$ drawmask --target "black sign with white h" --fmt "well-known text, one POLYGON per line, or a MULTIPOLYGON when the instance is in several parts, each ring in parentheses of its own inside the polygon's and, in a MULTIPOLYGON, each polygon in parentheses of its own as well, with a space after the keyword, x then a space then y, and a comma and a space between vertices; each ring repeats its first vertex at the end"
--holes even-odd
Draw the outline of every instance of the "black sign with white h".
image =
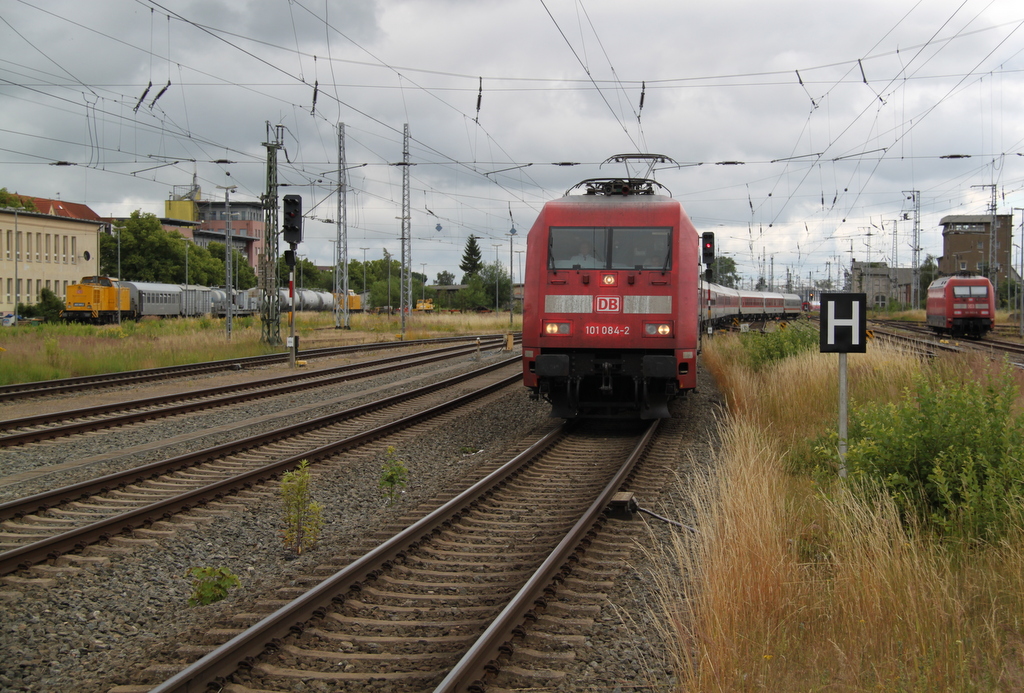
POLYGON ((821 297, 820 322, 820 353, 866 353, 866 294, 862 293, 857 294, 823 293, 821 297))

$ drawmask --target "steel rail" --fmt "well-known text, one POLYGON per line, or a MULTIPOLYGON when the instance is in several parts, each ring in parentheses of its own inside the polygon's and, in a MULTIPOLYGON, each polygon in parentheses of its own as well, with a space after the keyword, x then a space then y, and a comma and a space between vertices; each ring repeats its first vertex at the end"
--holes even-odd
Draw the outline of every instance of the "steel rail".
MULTIPOLYGON (((239 668, 249 666, 269 647, 278 647, 283 638, 293 633, 301 633, 310 619, 324 616, 331 604, 337 602, 350 589, 379 574, 380 567, 402 557, 407 549, 413 548, 437 529, 447 524, 566 434, 574 424, 566 421, 530 447, 474 485, 307 592, 263 619, 161 684, 151 689, 150 693, 197 693, 208 690, 210 684, 221 683, 239 668)), ((649 445, 658 425, 657 419, 650 426, 624 464, 566 536, 499 616, 496 624, 487 629, 449 677, 476 677, 477 661, 484 667, 490 666, 497 650, 506 647, 507 635, 538 602, 539 595, 560 572, 571 554, 580 549, 579 545, 649 445)))
MULTIPOLYGON (((327 445, 290 456, 278 461, 169 498, 94 522, 42 540, 0 553, 0 576, 42 561, 55 558, 68 551, 79 550, 91 543, 109 538, 116 533, 138 528, 223 497, 244 488, 250 487, 291 469, 304 459, 314 462, 341 453, 412 425, 517 382, 522 376, 518 373, 490 385, 441 404, 327 445)), ((103 480, 98 480, 84 484, 94 484, 103 480)))
MULTIPOLYGON (((75 391, 101 386, 117 386, 211 372, 244 369, 248 367, 289 362, 289 354, 272 354, 259 356, 243 357, 207 362, 77 377, 19 383, 0 386, 0 400, 12 401, 18 399, 75 391)), ((487 340, 502 339, 505 335, 494 334, 474 336, 451 337, 315 348, 298 352, 299 359, 323 358, 352 352, 394 349, 404 347, 458 341, 487 340)))
POLYGON ((649 446, 657 430, 660 419, 655 419, 651 424, 631 454, 584 514, 544 562, 438 686, 434 689, 434 693, 454 693, 464 691, 471 693, 483 693, 486 687, 484 679, 493 676, 500 668, 501 661, 511 655, 514 649, 511 640, 515 631, 527 620, 535 620, 534 609, 545 607, 544 593, 554 581, 562 581, 572 569, 566 565, 572 555, 580 551, 580 544, 609 504, 612 497, 625 481, 649 446))
POLYGON ((150 693, 199 693, 207 690, 207 685, 228 676, 291 633, 303 631, 305 622, 318 615, 323 615, 336 598, 353 586, 377 574, 379 566, 400 557, 404 550, 414 545, 470 506, 475 500, 492 489, 563 436, 572 424, 563 423, 511 460, 452 499, 322 582, 308 592, 266 617, 161 684, 151 689, 150 693))
POLYGON ((321 428, 442 389, 518 362, 516 357, 444 380, 343 410, 290 425, 254 436, 221 444, 71 485, 0 503, 0 521, 17 518, 101 493, 197 465, 206 462, 321 428))
MULTIPOLYGON (((458 345, 446 347, 410 355, 400 355, 363 363, 349 364, 321 370, 273 377, 241 384, 221 386, 192 391, 45 414, 0 422, 0 431, 43 425, 57 421, 86 418, 129 409, 138 409, 176 402, 184 403, 157 410, 137 411, 99 420, 82 421, 0 436, 0 447, 7 447, 65 436, 101 428, 110 428, 137 422, 191 412, 328 385, 353 379, 377 375, 395 370, 394 366, 384 365, 402 361, 408 362, 402 368, 410 368, 437 360, 474 352, 477 346, 458 345), (264 387, 268 389, 251 392, 264 387)), ((491 346, 497 342, 486 342, 491 346)))

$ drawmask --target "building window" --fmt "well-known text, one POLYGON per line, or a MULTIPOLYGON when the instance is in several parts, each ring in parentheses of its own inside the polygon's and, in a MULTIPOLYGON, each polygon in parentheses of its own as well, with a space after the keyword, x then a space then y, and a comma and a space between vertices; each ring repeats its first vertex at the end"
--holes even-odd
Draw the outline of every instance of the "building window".
POLYGON ((41 261, 42 243, 42 234, 37 232, 36 237, 36 249, 35 256, 36 262, 41 261))
POLYGON ((72 264, 77 264, 77 237, 71 237, 71 250, 72 264))
POLYGON ((68 239, 67 235, 62 237, 63 248, 62 259, 62 263, 67 264, 68 244, 68 239))
POLYGON ((960 271, 966 271, 967 269, 967 262, 965 261, 961 261, 959 267, 960 271))

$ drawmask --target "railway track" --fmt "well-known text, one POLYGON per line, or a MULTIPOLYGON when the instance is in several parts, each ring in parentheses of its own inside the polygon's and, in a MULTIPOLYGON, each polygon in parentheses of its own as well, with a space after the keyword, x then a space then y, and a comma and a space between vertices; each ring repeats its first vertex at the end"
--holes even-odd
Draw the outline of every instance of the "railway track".
POLYGON ((312 463, 325 460, 519 381, 518 358, 512 358, 441 382, 346 410, 250 437, 77 484, 0 504, 0 575, 7 574, 134 529, 148 527, 186 511, 253 486, 295 467, 304 458, 312 463), (461 396, 456 391, 475 379, 485 381, 461 396))
POLYGON ((885 334, 893 339, 908 343, 916 343, 926 345, 926 349, 932 352, 939 351, 962 352, 969 350, 978 350, 1006 354, 1020 362, 1024 355, 1024 344, 996 338, 989 336, 979 340, 938 338, 930 328, 924 325, 897 321, 875 320, 871 322, 885 326, 888 330, 884 332, 874 329, 876 335, 885 334), (911 337, 899 332, 907 332, 920 337, 911 337))
MULTIPOLYGON (((655 438, 658 422, 641 429, 614 431, 605 425, 574 430, 564 424, 465 491, 325 579, 313 576, 298 580, 302 594, 293 599, 261 604, 267 615, 240 614, 237 619, 255 621, 251 627, 234 631, 233 637, 152 689, 156 693, 204 690, 207 683, 224 684, 230 681, 260 691, 291 691, 301 682, 317 681, 335 691, 361 691, 384 684, 405 690, 480 691, 485 679, 493 678, 524 636, 526 624, 543 617, 558 584, 567 580, 617 491, 623 486, 655 438)), ((151 669, 150 675, 166 669, 165 665, 151 669)), ((134 685, 156 683, 151 677, 134 685)))
MULTIPOLYGON (((76 377, 63 379, 13 384, 0 386, 0 401, 9 401, 103 388, 122 386, 197 375, 233 371, 289 362, 290 355, 286 353, 257 356, 150 369, 76 377)), ((299 352, 298 358, 308 360, 369 351, 387 350, 452 342, 471 342, 478 339, 489 342, 504 338, 504 335, 482 335, 478 337, 455 337, 366 344, 308 349, 299 352)))
POLYGON ((114 403, 0 421, 0 447, 8 447, 178 415, 219 407, 235 405, 255 399, 282 395, 305 389, 324 387, 359 378, 366 378, 400 369, 411 368, 473 353, 478 349, 492 347, 500 343, 500 338, 470 345, 449 346, 409 355, 403 355, 323 369, 255 380, 240 384, 196 390, 189 392, 114 403))

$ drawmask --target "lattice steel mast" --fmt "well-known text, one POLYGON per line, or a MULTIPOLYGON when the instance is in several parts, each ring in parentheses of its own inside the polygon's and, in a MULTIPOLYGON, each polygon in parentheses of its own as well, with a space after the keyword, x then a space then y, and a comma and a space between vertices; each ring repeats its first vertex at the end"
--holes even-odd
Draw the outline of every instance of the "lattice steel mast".
POLYGON ((273 126, 273 133, 268 120, 267 125, 267 141, 263 143, 267 150, 267 172, 266 191, 262 198, 264 213, 264 240, 263 251, 258 263, 259 267, 259 285, 261 292, 261 341, 274 347, 282 344, 280 332, 280 297, 278 287, 277 265, 279 253, 279 231, 277 165, 277 150, 283 147, 283 125, 273 126))
POLYGON ((401 255, 400 304, 402 334, 404 339, 406 327, 406 315, 412 305, 412 293, 411 270, 412 265, 411 252, 411 216, 409 160, 409 125, 405 123, 404 128, 402 171, 402 180, 401 255))
POLYGON ((906 199, 911 200, 913 205, 913 220, 911 250, 912 250, 912 273, 911 302, 914 308, 920 308, 920 250, 921 246, 920 239, 920 195, 919 191, 914 190, 912 191, 902 191, 907 197, 906 199))

